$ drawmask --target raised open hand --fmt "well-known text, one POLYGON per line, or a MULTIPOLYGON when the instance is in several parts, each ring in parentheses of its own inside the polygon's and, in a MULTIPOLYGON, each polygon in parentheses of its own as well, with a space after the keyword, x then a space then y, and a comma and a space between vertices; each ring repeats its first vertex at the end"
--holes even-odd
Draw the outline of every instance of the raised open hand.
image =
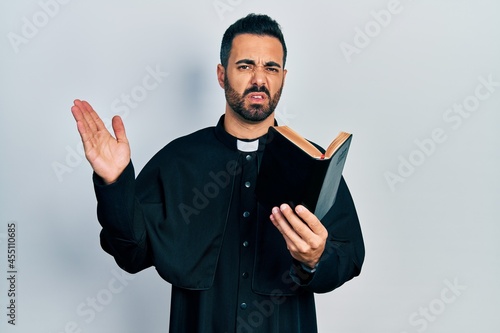
POLYGON ((77 127, 83 143, 86 157, 95 172, 108 184, 113 183, 123 171, 130 161, 130 147, 126 135, 122 119, 118 116, 113 117, 112 121, 112 125, 115 137, 107 130, 103 122, 88 102, 79 100, 75 100, 71 111, 77 123, 77 127))

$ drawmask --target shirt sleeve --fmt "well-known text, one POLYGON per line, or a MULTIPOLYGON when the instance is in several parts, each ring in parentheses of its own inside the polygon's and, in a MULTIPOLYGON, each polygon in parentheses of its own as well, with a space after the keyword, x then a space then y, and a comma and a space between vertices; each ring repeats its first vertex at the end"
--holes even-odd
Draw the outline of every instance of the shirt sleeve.
POLYGON ((364 260, 365 251, 364 244, 359 221, 352 197, 343 177, 340 183, 336 201, 322 221, 328 231, 328 236, 325 249, 313 273, 303 270, 299 263, 294 263, 291 268, 290 275, 294 282, 308 290, 318 293, 328 292, 340 286, 351 279, 360 274, 362 265, 364 260))
POLYGON ((135 176, 133 164, 130 162, 115 183, 106 185, 100 177, 94 173, 93 178, 95 192, 97 200, 97 214, 99 222, 103 228, 100 234, 101 247, 108 253, 114 257, 116 262, 121 268, 130 273, 135 273, 152 265, 149 248, 146 235, 146 227, 141 208, 139 203, 135 195, 135 176))

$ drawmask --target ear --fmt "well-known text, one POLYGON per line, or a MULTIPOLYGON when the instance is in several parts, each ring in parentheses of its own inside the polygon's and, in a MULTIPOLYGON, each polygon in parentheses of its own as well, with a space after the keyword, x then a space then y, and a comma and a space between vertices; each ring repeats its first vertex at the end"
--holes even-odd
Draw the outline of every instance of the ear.
POLYGON ((217 67, 217 76, 218 82, 220 86, 220 87, 224 89, 225 72, 225 68, 220 64, 218 64, 217 67))

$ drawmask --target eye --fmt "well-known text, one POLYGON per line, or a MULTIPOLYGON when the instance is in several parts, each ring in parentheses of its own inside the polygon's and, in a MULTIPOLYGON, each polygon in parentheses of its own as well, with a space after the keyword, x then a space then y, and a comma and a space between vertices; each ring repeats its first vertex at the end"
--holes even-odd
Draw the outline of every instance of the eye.
POLYGON ((243 70, 248 70, 252 69, 250 65, 247 65, 246 64, 238 66, 238 69, 243 70))
POLYGON ((267 71, 275 73, 278 73, 279 71, 279 69, 275 67, 267 67, 267 71))

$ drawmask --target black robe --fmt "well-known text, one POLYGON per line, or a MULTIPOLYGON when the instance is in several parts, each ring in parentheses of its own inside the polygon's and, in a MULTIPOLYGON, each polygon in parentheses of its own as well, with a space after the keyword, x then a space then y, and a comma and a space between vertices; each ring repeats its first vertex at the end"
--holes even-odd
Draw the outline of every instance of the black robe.
POLYGON ((115 183, 106 186, 94 173, 94 184, 98 205, 98 218, 102 227, 101 244, 104 250, 113 256, 120 267, 130 273, 135 273, 153 265, 162 278, 172 284, 170 332, 209 333, 242 332, 262 332, 313 333, 317 331, 314 298, 313 294, 331 291, 360 273, 364 257, 364 244, 355 208, 347 186, 342 178, 335 204, 322 221, 329 233, 325 250, 314 273, 308 273, 290 255, 282 236, 269 220, 270 213, 256 203, 254 187, 265 139, 260 137, 258 151, 246 152, 237 149, 237 139, 224 131, 222 116, 217 126, 203 129, 170 142, 150 160, 136 179, 131 162, 115 183))

